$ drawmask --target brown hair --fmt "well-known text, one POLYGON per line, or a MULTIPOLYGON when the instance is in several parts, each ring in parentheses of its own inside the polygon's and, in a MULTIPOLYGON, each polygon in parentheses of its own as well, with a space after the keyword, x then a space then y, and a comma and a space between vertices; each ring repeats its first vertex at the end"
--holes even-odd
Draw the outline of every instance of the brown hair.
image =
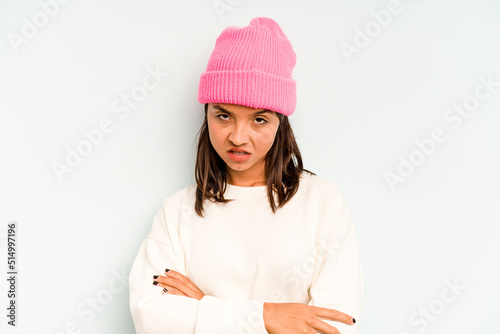
MULTIPOLYGON (((303 170, 316 176, 316 174, 304 168, 300 152, 287 116, 280 113, 276 113, 280 121, 274 142, 266 156, 265 163, 265 173, 267 181, 267 192, 270 205, 274 214, 278 208, 284 206, 297 192, 299 185, 299 177, 303 170), (274 202, 273 190, 277 196, 278 205, 274 202)), ((226 189, 227 179, 227 170, 226 165, 212 146, 209 136, 207 119, 208 103, 204 105, 205 112, 204 121, 198 133, 199 137, 197 151, 195 174, 197 186, 195 208, 197 214, 203 218, 203 205, 205 198, 214 202, 227 203, 233 199, 224 199, 223 195, 226 189)))

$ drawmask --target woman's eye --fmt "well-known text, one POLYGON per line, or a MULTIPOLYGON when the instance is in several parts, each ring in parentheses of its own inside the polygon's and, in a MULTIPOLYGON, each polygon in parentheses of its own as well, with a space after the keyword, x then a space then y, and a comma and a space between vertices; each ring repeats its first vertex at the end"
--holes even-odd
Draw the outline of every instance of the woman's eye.
POLYGON ((224 114, 220 114, 216 116, 217 118, 225 120, 228 118, 221 118, 221 116, 224 117, 228 117, 228 115, 224 114))
POLYGON ((266 122, 268 121, 263 118, 256 118, 255 120, 262 120, 262 122, 260 122, 258 121, 259 125, 260 124, 268 123, 266 122))

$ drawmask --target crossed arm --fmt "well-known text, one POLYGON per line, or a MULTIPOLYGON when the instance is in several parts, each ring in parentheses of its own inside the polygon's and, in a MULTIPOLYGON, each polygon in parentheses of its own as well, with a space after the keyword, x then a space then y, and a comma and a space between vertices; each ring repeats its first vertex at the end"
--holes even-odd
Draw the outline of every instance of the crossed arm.
MULTIPOLYGON (((263 312, 265 327, 268 333, 273 334, 304 333, 314 330, 327 334, 337 334, 341 333, 335 327, 323 322, 320 318, 328 319, 334 321, 339 321, 351 325, 355 323, 355 319, 348 315, 337 310, 309 305, 305 305, 298 303, 270 303, 264 302, 264 312, 263 312)), ((163 275, 154 275, 152 283, 162 289, 162 294, 172 294, 201 300, 205 295, 189 278, 178 272, 167 268, 163 275)))

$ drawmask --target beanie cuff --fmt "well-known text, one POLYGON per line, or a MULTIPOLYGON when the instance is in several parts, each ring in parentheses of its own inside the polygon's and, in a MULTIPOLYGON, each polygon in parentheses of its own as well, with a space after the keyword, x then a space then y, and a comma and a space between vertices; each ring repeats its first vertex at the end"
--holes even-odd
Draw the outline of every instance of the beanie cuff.
POLYGON ((294 112, 296 104, 296 84, 295 80, 270 74, 257 70, 249 70, 233 71, 224 70, 220 71, 209 71, 202 74, 200 78, 198 97, 199 103, 221 103, 242 105, 253 108, 262 109, 268 109, 289 116, 294 112))

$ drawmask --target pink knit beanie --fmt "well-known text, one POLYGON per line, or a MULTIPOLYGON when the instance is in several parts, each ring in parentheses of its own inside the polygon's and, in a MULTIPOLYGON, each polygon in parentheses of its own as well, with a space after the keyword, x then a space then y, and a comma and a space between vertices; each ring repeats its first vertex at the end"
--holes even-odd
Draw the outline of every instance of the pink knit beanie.
POLYGON ((259 109, 268 109, 289 116, 294 112, 296 104, 296 83, 292 76, 292 72, 296 62, 296 55, 289 40, 275 21, 265 17, 258 17, 251 20, 249 26, 241 28, 233 26, 226 27, 216 41, 215 47, 210 57, 206 70, 200 77, 198 99, 199 103, 215 103, 236 104, 259 109))

